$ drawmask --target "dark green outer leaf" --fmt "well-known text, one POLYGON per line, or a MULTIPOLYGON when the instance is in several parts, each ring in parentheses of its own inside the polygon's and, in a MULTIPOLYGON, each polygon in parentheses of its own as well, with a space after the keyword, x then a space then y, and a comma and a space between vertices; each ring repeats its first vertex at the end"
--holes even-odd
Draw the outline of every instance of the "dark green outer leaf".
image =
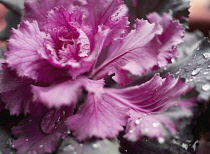
MULTIPOLYGON (((186 79, 186 82, 190 85, 195 86, 197 91, 200 93, 199 96, 199 98, 201 98, 205 100, 208 100, 210 96, 210 43, 206 37, 194 51, 192 55, 184 59, 179 63, 179 67, 176 67, 176 71, 172 71, 175 72, 175 76, 178 76, 186 79)), ((170 71, 170 67, 168 70, 170 71)))
POLYGON ((9 38, 10 34, 11 27, 12 28, 17 28, 17 26, 20 22, 21 20, 21 16, 13 11, 9 10, 7 13, 5 19, 6 17, 6 22, 7 24, 5 29, 0 32, 0 40, 7 40, 9 38))
POLYGON ((14 151, 12 142, 13 140, 12 135, 10 129, 13 126, 21 119, 23 118, 22 116, 18 117, 12 116, 10 116, 9 111, 1 111, 0 114, 0 153, 3 154, 15 154, 15 149, 14 151))
POLYGON ((0 0, 0 3, 4 4, 7 8, 19 14, 20 15, 24 14, 23 13, 24 5, 25 0, 0 0))
POLYGON ((120 154, 119 149, 119 145, 116 139, 111 141, 107 139, 91 142, 86 143, 82 143, 82 144, 77 142, 77 141, 70 137, 66 137, 68 138, 65 138, 61 144, 61 145, 56 153, 61 154, 120 154))
POLYGON ((188 8, 189 10, 190 5, 188 0, 137 0, 137 6, 135 9, 132 5, 130 1, 132 0, 125 0, 125 3, 128 4, 131 13, 135 16, 140 19, 142 18, 146 18, 146 15, 150 14, 148 13, 156 12, 160 14, 160 15, 164 13, 165 12, 171 12, 172 16, 179 20, 182 23, 186 26, 184 27, 188 27, 188 20, 185 18, 182 17, 188 17, 189 13, 188 8))

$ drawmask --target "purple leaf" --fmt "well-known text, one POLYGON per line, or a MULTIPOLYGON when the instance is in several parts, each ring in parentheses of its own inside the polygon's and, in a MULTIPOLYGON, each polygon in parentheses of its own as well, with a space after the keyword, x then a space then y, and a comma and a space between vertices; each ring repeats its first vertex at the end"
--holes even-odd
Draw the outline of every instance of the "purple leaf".
POLYGON ((122 106, 115 98, 111 97, 105 93, 103 91, 103 82, 101 81, 94 81, 88 80, 82 81, 86 82, 86 86, 88 89, 89 93, 85 102, 85 103, 79 110, 76 114, 68 118, 67 123, 69 129, 73 131, 73 135, 79 140, 81 141, 94 136, 97 137, 104 139, 105 138, 112 138, 116 136, 119 132, 120 130, 121 132, 127 121, 128 115, 127 116, 128 109, 122 106), (97 89, 97 91, 94 90, 97 89))
MULTIPOLYGON (((110 74, 115 73, 116 77, 114 77, 115 81, 120 81, 119 77, 122 69, 129 70, 132 74, 136 75, 140 75, 152 69, 157 63, 156 59, 158 54, 153 51, 152 52, 151 46, 148 46, 148 43, 156 36, 154 35, 161 34, 162 32, 162 28, 157 24, 151 24, 146 21, 142 20, 136 20, 136 29, 131 31, 123 40, 124 41, 119 41, 114 44, 113 42, 113 45, 110 50, 111 52, 109 57, 97 68, 95 74, 97 78, 97 74, 102 72, 105 73, 110 74), (146 61, 148 65, 143 65, 146 61)), ((130 81, 128 79, 126 82, 120 83, 118 84, 124 84, 130 81)))
POLYGON ((2 74, 0 76, 0 87, 1 99, 5 105, 5 108, 10 110, 11 115, 15 115, 24 114, 30 113, 30 104, 32 101, 32 96, 30 84, 32 83, 31 80, 26 79, 17 77, 14 73, 6 68, 2 74))
POLYGON ((81 86, 79 82, 75 80, 69 80, 71 81, 67 81, 52 85, 48 87, 44 87, 32 86, 32 91, 34 96, 34 100, 35 102, 39 102, 44 104, 50 108, 54 107, 58 108, 62 106, 71 106, 72 104, 76 104, 77 101, 80 93, 81 93, 81 86))
POLYGON ((14 30, 14 28, 12 32, 13 34, 11 37, 9 41, 8 47, 8 51, 6 53, 7 60, 5 61, 7 62, 9 67, 13 69, 17 70, 18 75, 34 79, 34 80, 39 81, 50 82, 54 80, 59 76, 64 73, 62 72, 48 63, 46 60, 41 58, 40 51, 44 50, 43 43, 45 37, 46 37, 45 33, 41 32, 36 21, 33 21, 33 23, 28 23, 30 22, 26 21, 22 23, 21 23, 18 30, 14 30), (24 46, 22 45, 25 44, 24 46))
POLYGON ((40 111, 38 112, 40 113, 34 114, 23 120, 16 126, 13 127, 12 130, 13 135, 18 138, 13 142, 15 150, 16 149, 17 149, 17 153, 21 154, 22 153, 30 153, 28 154, 36 153, 43 154, 47 152, 48 153, 49 153, 53 152, 56 148, 60 139, 65 137, 66 135, 67 137, 67 130, 64 121, 65 121, 67 116, 71 115, 73 111, 72 108, 68 108, 57 110, 53 109, 51 110, 47 110, 43 108, 36 108, 40 111))

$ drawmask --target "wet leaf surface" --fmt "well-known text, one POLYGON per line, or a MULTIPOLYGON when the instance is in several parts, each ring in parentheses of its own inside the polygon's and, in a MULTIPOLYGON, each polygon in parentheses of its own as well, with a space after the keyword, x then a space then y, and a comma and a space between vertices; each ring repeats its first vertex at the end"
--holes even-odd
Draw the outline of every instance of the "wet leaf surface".
POLYGON ((61 145, 56 153, 61 154, 120 154, 119 151, 119 143, 116 141, 118 140, 107 140, 109 139, 95 141, 86 143, 80 143, 78 142, 74 139, 70 137, 66 137, 62 142, 61 145))

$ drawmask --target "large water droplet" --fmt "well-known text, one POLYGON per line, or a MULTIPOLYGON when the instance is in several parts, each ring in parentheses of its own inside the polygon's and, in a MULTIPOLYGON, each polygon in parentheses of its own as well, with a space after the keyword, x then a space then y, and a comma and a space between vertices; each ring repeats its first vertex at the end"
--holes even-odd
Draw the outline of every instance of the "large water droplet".
POLYGON ((209 60, 210 56, 210 53, 205 53, 203 54, 204 58, 208 58, 209 60))
POLYGON ((191 75, 197 75, 201 70, 201 68, 196 68, 196 69, 192 71, 191 75))
POLYGON ((70 144, 70 145, 67 146, 63 148, 63 151, 72 151, 76 148, 70 144))
POLYGON ((91 146, 96 149, 96 148, 100 147, 100 143, 95 143, 91 146))
POLYGON ((63 111, 59 110, 51 109, 53 110, 48 111, 42 119, 41 122, 41 129, 44 133, 49 134, 55 131, 59 125, 63 122, 65 115, 63 115, 63 111))
POLYGON ((210 89, 210 84, 208 83, 207 83, 202 86, 202 90, 207 91, 209 91, 210 89))

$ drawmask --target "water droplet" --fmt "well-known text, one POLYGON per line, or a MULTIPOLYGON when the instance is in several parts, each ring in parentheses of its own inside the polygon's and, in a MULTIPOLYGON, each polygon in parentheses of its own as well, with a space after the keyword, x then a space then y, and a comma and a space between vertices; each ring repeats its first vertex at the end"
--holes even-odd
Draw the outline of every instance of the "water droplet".
POLYGON ((70 144, 70 145, 67 146, 63 148, 63 151, 72 151, 76 148, 70 144))
POLYGON ((13 139, 8 139, 6 143, 10 148, 13 144, 11 143, 13 143, 13 139))
POLYGON ((41 122, 41 129, 43 133, 49 134, 56 130, 59 125, 61 124, 64 119, 64 115, 61 113, 64 111, 58 110, 53 109, 49 111, 48 111, 42 119, 41 122))
POLYGON ((210 89, 210 84, 208 83, 207 83, 202 86, 202 90, 207 91, 209 91, 210 89))
POLYGON ((28 139, 25 139, 25 141, 28 141, 28 139))
POLYGON ((182 143, 181 147, 182 146, 186 151, 188 149, 188 145, 186 143, 182 143))
POLYGON ((37 151, 33 150, 32 152, 33 154, 37 154, 37 151))
POLYGON ((197 75, 201 70, 201 68, 196 68, 196 69, 192 71, 191 75, 197 75))
POLYGON ((131 130, 130 129, 129 133, 133 133, 135 131, 131 130))
POLYGON ((91 146, 96 149, 96 148, 100 147, 100 143, 95 143, 91 146))
POLYGON ((140 118, 139 120, 138 118, 135 122, 136 125, 139 125, 141 122, 140 118))
POLYGON ((159 137, 158 140, 159 143, 161 144, 165 142, 165 139, 163 137, 159 137))
POLYGON ((145 128, 144 131, 145 133, 149 133, 151 131, 147 128, 145 128))
POLYGON ((43 145, 39 145, 39 148, 43 148, 43 145))
POLYGON ((208 58, 209 60, 210 56, 210 53, 205 53, 203 54, 204 58, 208 58))
POLYGON ((206 66, 209 68, 210 68, 210 65, 206 66))
POLYGON ((153 125, 152 123, 153 127, 158 127, 159 125, 159 123, 153 123, 153 125))
POLYGON ((205 75, 206 75, 209 73, 207 72, 202 73, 205 75))
POLYGON ((71 131, 69 130, 67 130, 67 134, 71 134, 71 131))
POLYGON ((175 74, 177 75, 180 74, 181 70, 180 68, 175 74))

